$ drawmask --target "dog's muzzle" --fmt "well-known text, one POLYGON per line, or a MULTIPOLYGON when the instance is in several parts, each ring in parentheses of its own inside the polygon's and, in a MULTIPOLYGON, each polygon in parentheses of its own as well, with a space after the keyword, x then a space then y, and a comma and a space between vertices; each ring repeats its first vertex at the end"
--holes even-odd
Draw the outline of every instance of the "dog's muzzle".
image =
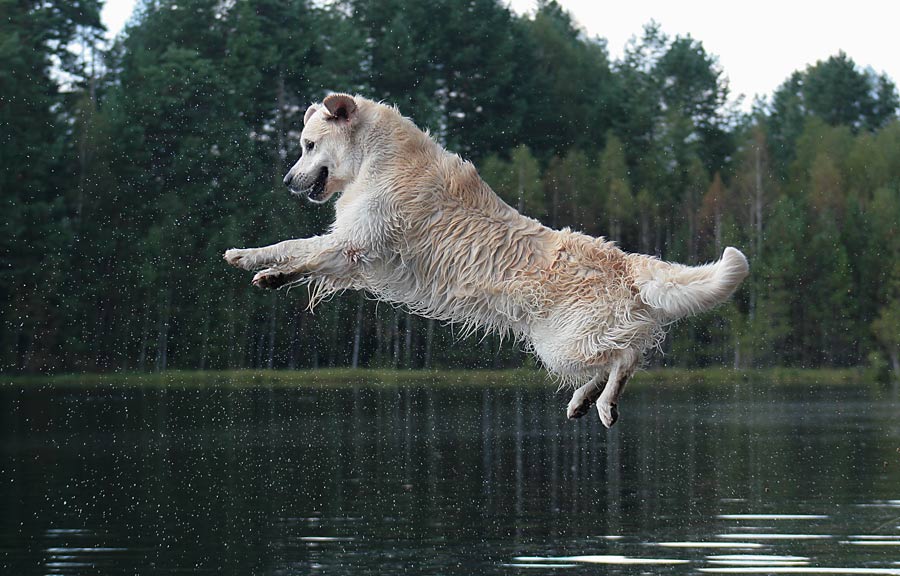
POLYGON ((329 173, 328 168, 323 166, 320 169, 315 179, 305 187, 301 183, 305 178, 296 176, 289 172, 282 181, 286 184, 293 195, 300 196, 306 196, 310 201, 317 202, 321 202, 324 195, 329 173))

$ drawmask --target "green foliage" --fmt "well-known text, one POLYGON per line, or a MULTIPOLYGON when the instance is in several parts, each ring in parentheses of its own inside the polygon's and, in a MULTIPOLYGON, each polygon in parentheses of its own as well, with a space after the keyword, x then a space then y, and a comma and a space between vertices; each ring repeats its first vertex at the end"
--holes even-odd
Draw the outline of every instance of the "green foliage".
POLYGON ((611 72, 605 41, 583 37, 572 18, 554 1, 540 3, 534 17, 523 21, 526 42, 523 47, 529 56, 526 70, 530 78, 523 95, 527 106, 521 137, 545 161, 553 155, 562 157, 570 147, 593 152, 600 145, 615 113, 616 78, 611 72))
POLYGON ((537 219, 544 219, 547 214, 547 204, 542 185, 540 165, 527 146, 521 145, 512 150, 509 161, 505 161, 497 155, 492 155, 485 159, 481 166, 480 173, 484 179, 501 198, 522 213, 537 219))
MULTIPOLYGON (((599 195, 603 202, 599 213, 605 213, 608 218, 608 238, 615 241, 622 242, 626 236, 633 232, 629 228, 628 224, 633 221, 635 214, 635 200, 632 192, 624 150, 623 142, 613 134, 609 133, 606 139, 606 145, 601 153, 598 165, 598 179, 600 186, 599 195)), ((599 235, 600 231, 594 231, 599 235)))
POLYGON ((365 89, 379 98, 397 105, 423 128, 427 128, 443 143, 467 157, 478 159, 492 152, 507 149, 516 143, 514 136, 520 130, 526 106, 518 89, 530 81, 532 71, 525 68, 529 47, 519 24, 508 10, 495 0, 443 0, 425 3, 402 0, 361 0, 351 2, 352 20, 365 35, 366 51, 361 60, 365 89))
POLYGON ((0 208, 4 215, 0 229, 0 306, 3 322, 0 344, 3 366, 19 367, 47 362, 46 347, 62 345, 61 329, 65 319, 57 312, 66 306, 64 290, 65 255, 74 241, 72 191, 77 183, 72 180, 67 159, 76 155, 64 108, 72 102, 59 86, 62 78, 74 88, 84 89, 86 61, 75 56, 74 45, 88 46, 101 32, 99 17, 100 3, 95 0, 53 1, 22 1, 0 0, 0 165, 0 208))
POLYGON ((807 119, 814 118, 831 126, 843 126, 853 131, 875 131, 894 121, 898 108, 898 98, 895 84, 886 75, 878 75, 870 70, 860 70, 852 59, 842 52, 794 74, 774 94, 767 120, 780 170, 784 173, 794 159, 793 148, 803 129, 807 119))
POLYGON ((568 226, 582 231, 593 232, 601 223, 598 218, 602 213, 602 199, 597 188, 593 167, 588 162, 588 157, 582 150, 573 147, 562 157, 552 157, 545 174, 544 181, 545 194, 549 200, 550 208, 549 221, 551 226, 556 227, 568 226))
POLYGON ((767 222, 765 251, 762 256, 754 261, 754 271, 749 281, 753 284, 756 300, 754 312, 750 327, 753 341, 751 349, 754 353, 753 363, 761 366, 795 365, 800 362, 796 352, 801 348, 795 340, 802 336, 799 326, 803 302, 794 291, 800 287, 798 280, 804 269, 804 263, 801 251, 805 243, 806 215, 802 205, 790 198, 782 196, 772 209, 767 222))
POLYGON ((890 79, 859 68, 843 53, 795 73, 753 117, 741 118, 726 103, 729 85, 715 57, 692 37, 669 37, 651 22, 619 61, 610 61, 603 39, 589 38, 556 2, 541 1, 534 15, 517 16, 497 0, 349 0, 326 4, 302 0, 144 0, 125 34, 109 50, 99 51, 99 1, 0 2, 0 205, 4 211, 0 241, 1 370, 13 372, 336 367, 340 366, 510 368, 533 363, 526 354, 492 336, 459 340, 453 329, 368 300, 356 293, 343 294, 310 314, 304 290, 270 294, 250 289, 246 276, 225 267, 220 256, 227 247, 261 245, 325 231, 331 209, 296 205, 280 182, 295 157, 305 107, 333 90, 355 92, 395 104, 446 146, 476 161, 485 179, 513 207, 554 227, 569 227, 616 240, 623 248, 696 264, 715 259, 726 245, 737 245, 750 256, 752 275, 728 306, 675 327, 665 362, 682 366, 857 366, 878 352, 900 371, 897 303, 900 299, 900 131, 897 92, 890 79))

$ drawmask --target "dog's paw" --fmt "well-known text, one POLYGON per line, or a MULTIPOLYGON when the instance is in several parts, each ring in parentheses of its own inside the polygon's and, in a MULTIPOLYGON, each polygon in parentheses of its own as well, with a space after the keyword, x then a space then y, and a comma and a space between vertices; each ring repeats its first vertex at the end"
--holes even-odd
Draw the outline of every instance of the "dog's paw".
POLYGON ((235 267, 249 270, 252 265, 250 254, 252 251, 248 249, 229 249, 224 253, 223 257, 228 264, 235 267))
POLYGON ((619 417, 617 406, 617 404, 609 402, 601 398, 596 403, 600 419, 603 425, 608 429, 612 427, 615 424, 619 417))
POLYGON ((277 289, 297 279, 300 275, 293 273, 289 273, 273 268, 269 268, 256 273, 251 283, 256 287, 264 289, 277 289))
POLYGON ((593 380, 574 391, 567 407, 567 417, 570 419, 576 419, 581 417, 588 413, 602 392, 602 388, 598 387, 593 380))
POLYGON ((574 394, 567 407, 567 418, 572 419, 576 419, 580 418, 589 412, 590 408, 593 403, 591 398, 577 395, 579 394, 574 394))

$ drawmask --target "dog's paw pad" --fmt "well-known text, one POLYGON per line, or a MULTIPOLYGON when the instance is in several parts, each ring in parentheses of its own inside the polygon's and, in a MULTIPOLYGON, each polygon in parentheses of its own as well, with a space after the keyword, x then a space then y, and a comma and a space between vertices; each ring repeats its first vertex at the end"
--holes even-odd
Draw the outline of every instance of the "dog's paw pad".
POLYGON ((274 268, 269 268, 256 273, 252 281, 252 285, 265 289, 277 289, 290 283, 302 278, 302 274, 295 272, 287 272, 274 268))
POLYGON ((287 274, 276 270, 268 269, 259 272, 254 275, 252 282, 254 286, 264 289, 276 289, 288 282, 289 278, 287 274))

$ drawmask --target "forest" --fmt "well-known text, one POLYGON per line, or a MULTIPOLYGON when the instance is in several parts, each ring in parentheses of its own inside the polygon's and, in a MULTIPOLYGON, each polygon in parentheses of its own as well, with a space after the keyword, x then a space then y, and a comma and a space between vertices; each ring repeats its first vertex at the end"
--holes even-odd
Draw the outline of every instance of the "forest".
POLYGON ((727 244, 741 248, 751 261, 751 275, 730 304, 672 327, 663 348, 649 358, 650 366, 763 368, 871 366, 900 373, 900 125, 894 81, 843 53, 825 54, 744 112, 730 97, 727 72, 697 38, 670 35, 652 21, 635 34, 621 58, 612 59, 604 39, 589 37, 560 5, 544 0, 532 14, 518 15, 498 0, 340 0, 143 0, 122 35, 105 44, 98 0, 0 0, 0 315, 0 370, 9 373, 148 371, 183 369, 355 367, 408 368, 511 368, 535 363, 517 344, 485 333, 463 338, 452 327, 418 317, 350 291, 310 311, 305 288, 268 293, 251 287, 249 275, 229 268, 220 257, 226 248, 259 246, 325 231, 333 209, 299 202, 288 194, 281 178, 299 155, 299 135, 306 106, 334 91, 355 93, 394 104, 443 145, 475 163, 484 178, 507 203, 553 227, 567 227, 615 240, 624 249, 693 264, 715 260, 727 244))

